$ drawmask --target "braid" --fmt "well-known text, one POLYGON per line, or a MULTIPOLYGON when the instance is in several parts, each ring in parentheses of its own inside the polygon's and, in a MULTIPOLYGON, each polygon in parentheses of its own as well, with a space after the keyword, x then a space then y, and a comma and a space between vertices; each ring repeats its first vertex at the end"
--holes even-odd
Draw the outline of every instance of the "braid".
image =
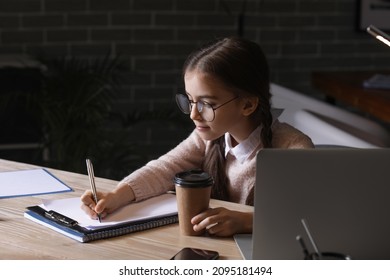
POLYGON ((226 186, 227 186, 228 180, 225 173, 225 159, 223 153, 225 144, 223 135, 222 137, 212 141, 210 149, 204 160, 203 165, 203 170, 209 173, 213 177, 214 181, 214 185, 212 189, 211 197, 216 199, 223 200, 228 200, 228 194, 226 186))
POLYGON ((260 107, 261 105, 260 112, 260 117, 263 127, 261 131, 261 138, 263 145, 264 148, 272 148, 272 128, 273 118, 271 112, 271 105, 269 101, 270 100, 265 100, 261 102, 260 107))

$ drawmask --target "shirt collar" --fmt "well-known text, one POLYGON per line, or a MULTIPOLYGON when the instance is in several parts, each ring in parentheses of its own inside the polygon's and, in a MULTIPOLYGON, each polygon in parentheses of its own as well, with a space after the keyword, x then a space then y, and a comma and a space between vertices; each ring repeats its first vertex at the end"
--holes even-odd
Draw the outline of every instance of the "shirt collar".
MULTIPOLYGON (((261 142, 260 137, 260 133, 263 126, 260 125, 252 132, 248 138, 234 147, 232 146, 231 137, 230 133, 225 133, 225 158, 229 153, 232 155, 241 163, 244 163, 247 158, 257 149, 261 142)), ((282 109, 277 109, 273 108, 271 111, 273 118, 273 122, 280 116, 283 111, 282 109)))
POLYGON ((231 136, 229 133, 225 133, 225 158, 229 153, 232 155, 241 163, 242 163, 253 153, 260 143, 260 137, 261 126, 258 126, 250 135, 248 138, 234 147, 233 148, 231 140, 231 136))

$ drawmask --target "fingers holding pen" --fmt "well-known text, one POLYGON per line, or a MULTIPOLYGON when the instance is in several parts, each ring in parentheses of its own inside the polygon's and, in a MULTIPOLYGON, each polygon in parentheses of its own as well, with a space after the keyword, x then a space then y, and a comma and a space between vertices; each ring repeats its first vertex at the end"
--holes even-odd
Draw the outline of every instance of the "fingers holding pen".
POLYGON ((81 201, 82 203, 81 207, 84 211, 89 216, 93 219, 98 219, 98 214, 100 214, 101 218, 103 218, 107 215, 106 206, 106 202, 105 198, 106 196, 104 193, 100 192, 97 193, 98 199, 98 203, 96 204, 91 190, 88 190, 84 192, 84 193, 81 197, 81 201))

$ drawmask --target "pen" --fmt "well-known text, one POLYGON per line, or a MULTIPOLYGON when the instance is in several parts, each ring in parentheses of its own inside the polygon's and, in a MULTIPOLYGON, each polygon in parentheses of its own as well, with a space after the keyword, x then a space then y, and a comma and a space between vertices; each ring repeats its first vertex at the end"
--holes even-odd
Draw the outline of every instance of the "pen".
MULTIPOLYGON (((96 205, 98 203, 97 192, 95 183, 93 167, 92 162, 88 159, 86 159, 87 170, 90 182, 90 184, 93 196, 96 205)), ((97 214, 99 222, 101 222, 101 219, 100 214, 97 214)))
POLYGON ((315 251, 316 252, 319 259, 322 259, 322 255, 318 248, 316 243, 309 229, 308 223, 307 222, 305 218, 301 219, 301 223, 302 223, 308 236, 311 243, 315 251))

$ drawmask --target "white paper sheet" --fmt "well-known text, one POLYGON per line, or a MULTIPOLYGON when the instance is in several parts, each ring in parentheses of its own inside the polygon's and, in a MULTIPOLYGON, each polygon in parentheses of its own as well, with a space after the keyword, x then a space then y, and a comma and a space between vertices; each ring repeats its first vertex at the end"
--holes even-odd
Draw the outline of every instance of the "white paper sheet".
POLYGON ((22 196, 28 196, 39 195, 62 192, 72 191, 72 189, 62 182, 52 174, 48 171, 44 169, 32 169, 28 170, 22 170, 14 171, 0 172, 0 198, 6 198, 22 196))
POLYGON ((137 203, 131 203, 119 209, 113 213, 102 219, 101 223, 97 220, 92 220, 81 208, 81 202, 79 197, 55 200, 43 200, 43 204, 39 206, 47 211, 52 210, 78 222, 80 226, 90 229, 101 228, 132 221, 136 221, 169 215, 177 214, 177 207, 176 196, 171 194, 165 194, 137 203))

